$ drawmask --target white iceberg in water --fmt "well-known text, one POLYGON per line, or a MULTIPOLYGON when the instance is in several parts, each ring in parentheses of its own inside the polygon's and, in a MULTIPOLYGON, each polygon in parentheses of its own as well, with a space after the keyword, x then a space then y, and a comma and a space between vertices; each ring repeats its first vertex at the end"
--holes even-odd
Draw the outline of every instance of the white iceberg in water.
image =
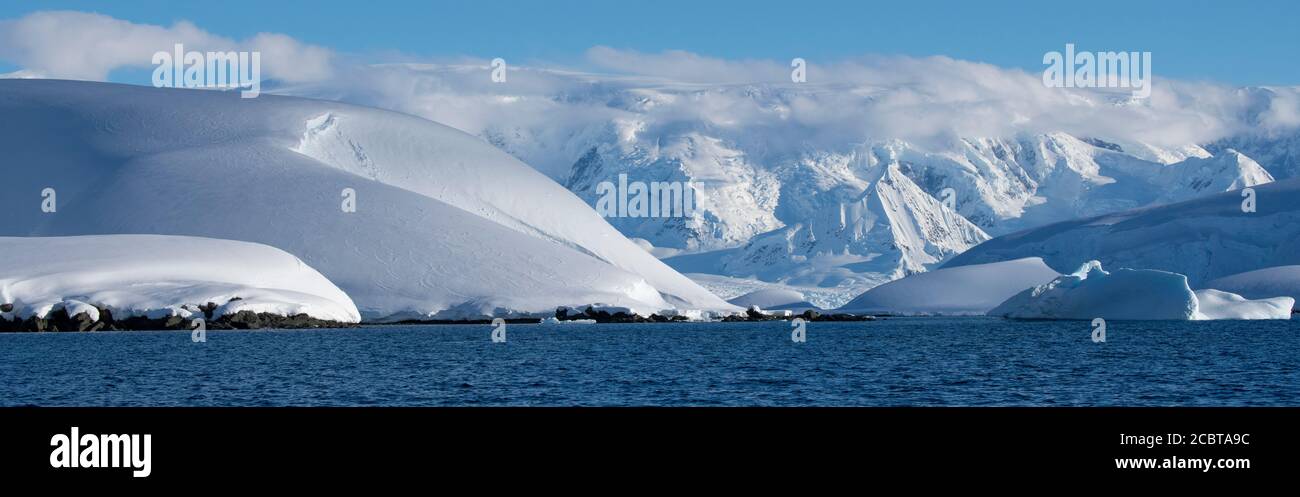
POLYGON ((71 317, 85 312, 92 322, 101 320, 100 309, 108 310, 116 321, 137 316, 151 319, 204 317, 201 307, 213 303, 212 319, 245 311, 289 317, 305 314, 317 319, 349 323, 360 322, 360 313, 350 298, 326 278, 294 256, 273 247, 253 243, 193 237, 145 235, 102 235, 66 237, 0 237, 0 304, 4 304, 0 318, 10 321, 49 317, 54 311, 63 310, 71 317))
POLYGON ((1212 289, 1195 291, 1198 302, 1198 314, 1192 319, 1205 320, 1234 319, 1289 319, 1296 299, 1290 297, 1278 297, 1255 300, 1250 300, 1233 293, 1212 289))
POLYGON ((1185 275, 1156 270, 1120 269, 1113 272, 1104 271, 1099 261, 1089 261, 1072 274, 1060 276, 1048 283, 1021 292, 988 312, 992 316, 1027 319, 1072 319, 1087 320, 1097 318, 1123 320, 1277 319, 1289 319, 1294 300, 1289 297, 1252 301, 1230 293, 1212 290, 1193 293, 1185 275))

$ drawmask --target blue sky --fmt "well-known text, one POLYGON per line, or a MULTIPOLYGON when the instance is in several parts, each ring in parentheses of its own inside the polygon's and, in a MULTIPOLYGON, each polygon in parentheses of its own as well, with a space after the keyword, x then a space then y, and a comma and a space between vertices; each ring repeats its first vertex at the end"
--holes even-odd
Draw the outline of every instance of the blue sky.
POLYGON ((67 9, 101 13, 136 23, 166 25, 185 19, 215 34, 241 39, 260 32, 276 32, 362 58, 475 56, 483 58, 502 57, 513 62, 581 65, 585 50, 597 45, 648 52, 676 49, 727 59, 830 60, 867 54, 938 55, 1040 71, 1043 53, 1073 42, 1086 50, 1153 51, 1153 67, 1158 76, 1239 84, 1300 84, 1300 28, 1300 1, 1164 1, 1018 2, 993 0, 974 2, 879 2, 802 0, 795 2, 697 0, 401 1, 338 2, 282 0, 203 2, 129 1, 15 1, 0 3, 0 19, 12 19, 37 10, 67 9))

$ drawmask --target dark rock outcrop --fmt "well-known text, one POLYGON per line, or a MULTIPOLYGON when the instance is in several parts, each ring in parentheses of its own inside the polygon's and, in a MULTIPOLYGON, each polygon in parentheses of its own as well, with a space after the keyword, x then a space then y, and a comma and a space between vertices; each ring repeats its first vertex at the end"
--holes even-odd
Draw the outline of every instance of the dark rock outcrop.
POLYGON ((570 314, 567 308, 560 308, 556 310, 555 318, 561 321, 590 319, 600 323, 626 323, 679 322, 689 320, 684 316, 665 316, 657 314, 652 314, 647 317, 632 313, 619 312, 611 313, 605 310, 597 310, 589 306, 581 313, 570 314))
MULTIPOLYGON (((195 327, 195 320, 176 316, 155 319, 136 316, 116 320, 109 309, 99 308, 100 319, 95 321, 85 312, 69 316, 66 310, 60 309, 52 312, 44 318, 33 318, 8 320, 0 317, 0 332, 55 332, 72 331, 77 332, 143 330, 189 330, 195 327)), ((218 307, 214 302, 194 308, 203 312, 206 328, 210 330, 251 329, 298 329, 354 327, 356 324, 317 319, 304 314, 285 316, 245 311, 212 319, 213 311, 218 307)), ((2 312, 12 312, 13 306, 6 303, 8 309, 2 312)))

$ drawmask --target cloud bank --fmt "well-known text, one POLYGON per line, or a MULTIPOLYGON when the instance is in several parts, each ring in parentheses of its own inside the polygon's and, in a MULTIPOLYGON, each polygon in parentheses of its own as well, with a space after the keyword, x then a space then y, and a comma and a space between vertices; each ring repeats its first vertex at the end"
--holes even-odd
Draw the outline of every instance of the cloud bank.
POLYGON ((1042 84, 1041 74, 943 57, 868 57, 824 63, 808 60, 807 83, 791 83, 789 61, 715 59, 680 51, 649 54, 597 46, 586 53, 591 69, 585 72, 543 67, 510 67, 506 83, 493 83, 488 60, 448 64, 392 64, 352 67, 343 78, 280 88, 283 93, 330 98, 403 111, 441 122, 493 141, 551 176, 561 179, 592 142, 653 146, 639 141, 698 133, 723 139, 756 160, 786 160, 810 150, 842 152, 861 144, 899 139, 944 150, 963 138, 1001 137, 1058 132, 1122 143, 1140 143, 1172 151, 1255 130, 1293 130, 1300 122, 1300 92, 1295 88, 1243 88, 1159 78, 1158 68, 1150 99, 1134 99, 1129 89, 1048 88, 1042 84))
POLYGON ((261 33, 244 40, 236 40, 212 34, 188 22, 180 21, 169 27, 134 23, 99 14, 70 11, 41 11, 16 19, 0 21, 0 59, 22 66, 25 75, 37 74, 49 78, 104 81, 113 70, 128 68, 150 68, 153 53, 160 51, 170 52, 176 43, 184 44, 187 51, 262 51, 263 73, 278 80, 293 82, 322 80, 331 76, 333 52, 326 48, 302 43, 283 34, 261 33))
POLYGON ((1120 142, 1139 142, 1169 149, 1202 144, 1249 131, 1290 132, 1300 125, 1299 87, 1244 88, 1160 78, 1159 54, 1155 54, 1153 91, 1149 99, 1134 100, 1127 89, 1046 88, 1039 73, 944 57, 867 56, 837 61, 808 60, 806 83, 792 83, 790 60, 728 60, 682 51, 646 53, 597 45, 586 52, 584 72, 554 66, 510 67, 506 83, 492 82, 489 60, 462 58, 453 63, 366 64, 353 59, 345 65, 331 49, 305 44, 285 35, 265 33, 241 41, 215 35, 185 21, 168 27, 133 23, 98 14, 62 11, 33 13, 20 19, 0 21, 0 58, 23 68, 8 77, 45 77, 102 80, 119 67, 149 67, 152 53, 182 42, 192 50, 262 50, 265 75, 278 83, 267 91, 341 100, 406 112, 441 122, 493 141, 559 179, 592 142, 616 142, 634 146, 644 137, 678 136, 696 132, 723 139, 760 161, 767 155, 787 157, 809 150, 843 151, 858 144, 898 139, 941 147, 961 139, 1059 132, 1120 142))

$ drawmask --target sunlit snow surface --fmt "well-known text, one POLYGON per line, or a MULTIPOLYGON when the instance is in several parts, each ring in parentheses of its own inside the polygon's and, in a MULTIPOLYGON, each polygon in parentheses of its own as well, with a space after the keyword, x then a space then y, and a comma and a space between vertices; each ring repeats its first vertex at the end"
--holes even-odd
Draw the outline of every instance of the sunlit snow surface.
POLYGON ((0 196, 0 211, 12 214, 0 227, 0 236, 37 236, 130 233, 188 235, 256 242, 276 247, 304 260, 349 294, 366 319, 418 317, 456 318, 519 313, 551 314, 557 306, 599 303, 653 313, 666 308, 731 310, 735 308, 668 267, 621 235, 572 193, 521 162, 472 136, 413 116, 338 103, 269 95, 247 100, 232 92, 163 89, 99 83, 43 80, 3 80, 0 85, 0 145, 7 155, 0 165, 7 193, 0 196), (40 192, 49 186, 57 192, 58 212, 42 213, 40 192), (355 193, 356 212, 342 210, 346 188, 355 193))
POLYGON ((46 318, 54 310, 63 309, 71 316, 84 312, 94 321, 100 320, 99 308, 109 309, 115 319, 146 317, 151 318, 204 316, 197 307, 214 302, 213 319, 243 311, 288 316, 303 314, 319 319, 355 324, 361 317, 351 299, 316 271, 293 256, 275 248, 252 243, 191 237, 146 235, 103 235, 68 237, 0 237, 0 302, 14 305, 13 311, 1 314, 4 319, 46 318))
POLYGON ((1028 258, 1019 260, 942 269, 913 275, 871 289, 843 306, 841 311, 921 315, 982 315, 1021 291, 1046 283, 1060 276, 1039 258, 1028 258))
POLYGON ((1282 296, 1287 296, 1300 300, 1300 265, 1270 267, 1222 277, 1207 282, 1204 286, 1210 288, 1231 292, 1249 298, 1264 298, 1282 296))

